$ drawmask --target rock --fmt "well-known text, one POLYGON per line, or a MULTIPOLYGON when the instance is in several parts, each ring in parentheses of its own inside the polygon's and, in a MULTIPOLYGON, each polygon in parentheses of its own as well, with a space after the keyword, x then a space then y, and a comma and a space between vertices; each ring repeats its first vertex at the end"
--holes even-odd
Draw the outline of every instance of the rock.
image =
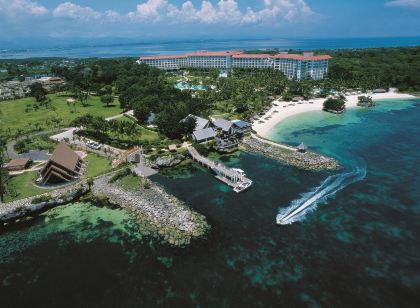
POLYGON ((152 182, 150 189, 140 189, 135 192, 126 190, 114 183, 109 183, 110 174, 95 179, 92 189, 92 194, 97 198, 107 197, 111 203, 130 210, 136 218, 139 223, 141 233, 145 235, 150 234, 163 240, 164 242, 174 246, 182 247, 191 241, 192 238, 199 238, 204 236, 210 228, 204 216, 195 212, 175 197, 169 194, 160 186, 152 182))
POLYGON ((13 221, 24 217, 36 212, 44 210, 73 201, 86 193, 89 189, 85 182, 79 182, 78 183, 40 195, 18 200, 12 202, 0 204, 0 222, 4 223, 9 221, 13 221), (43 201, 36 203, 31 203, 41 196, 45 196, 51 199, 48 201, 43 201))
POLYGON ((173 155, 159 156, 155 161, 151 163, 151 167, 154 168, 166 168, 175 166, 179 164, 184 160, 186 159, 186 156, 182 154, 177 154, 173 155))
POLYGON ((282 162, 289 165, 302 169, 314 171, 329 170, 336 170, 341 168, 339 163, 335 159, 327 157, 317 153, 309 151, 305 153, 301 153, 297 151, 292 151, 261 141, 251 137, 247 137, 242 140, 242 144, 247 150, 259 153, 282 162))

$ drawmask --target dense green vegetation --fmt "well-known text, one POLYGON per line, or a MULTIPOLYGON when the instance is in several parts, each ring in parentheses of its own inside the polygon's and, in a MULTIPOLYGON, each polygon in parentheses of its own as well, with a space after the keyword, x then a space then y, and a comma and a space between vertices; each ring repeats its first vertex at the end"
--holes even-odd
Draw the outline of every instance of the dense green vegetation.
POLYGON ((121 108, 125 110, 134 109, 135 115, 141 124, 145 123, 151 111, 156 114, 156 121, 159 131, 170 138, 178 138, 192 131, 192 123, 180 121, 190 114, 202 114, 209 110, 210 104, 202 97, 193 97, 190 93, 181 91, 173 87, 173 83, 169 82, 164 72, 144 65, 135 65, 133 59, 94 59, 78 64, 72 68, 62 67, 53 67, 51 71, 67 80, 70 91, 74 93, 96 93, 101 94, 101 101, 106 105, 112 104, 111 95, 118 94, 121 108))
POLYGON ((158 144, 162 141, 157 132, 155 132, 142 127, 135 122, 125 117, 107 121, 102 117, 93 116, 88 114, 77 118, 70 124, 77 127, 81 126, 84 128, 76 133, 80 136, 91 138, 105 144, 124 149, 132 147, 136 145, 142 145, 147 148, 158 144))
POLYGON ((333 111, 340 112, 344 110, 345 106, 346 99, 344 96, 340 96, 340 97, 326 99, 323 105, 323 109, 327 111, 333 111))
POLYGON ((210 105, 207 99, 201 96, 193 97, 190 92, 175 89, 171 83, 166 80, 165 75, 162 71, 142 65, 136 65, 117 80, 117 87, 120 93, 120 104, 123 109, 134 109, 134 114, 140 123, 146 123, 148 117, 151 111, 156 115, 156 124, 160 132, 172 139, 180 138, 184 135, 192 132, 195 124, 190 121, 181 121, 189 114, 201 115, 210 109, 210 105))
POLYGON ((324 51, 333 57, 330 64, 328 78, 324 83, 337 88, 342 86, 355 88, 356 87, 367 88, 365 89, 396 87, 403 91, 420 91, 420 47, 401 47, 398 48, 360 49, 332 51, 324 51))
POLYGON ((14 146, 15 150, 19 153, 24 153, 34 149, 39 150, 46 150, 50 152, 52 152, 56 146, 56 144, 46 135, 42 135, 44 136, 37 136, 27 137, 23 139, 18 140, 14 146))
POLYGON ((27 77, 37 75, 46 75, 51 73, 51 69, 53 66, 64 65, 73 65, 74 61, 75 60, 71 60, 59 58, 31 58, 27 59, 0 59, 0 71, 4 71, 0 73, 0 81, 5 80, 5 81, 14 79, 16 78, 21 80, 27 77))
POLYGON ((9 181, 8 171, 4 168, 2 167, 6 162, 6 142, 5 138, 0 135, 0 201, 4 203, 4 197, 6 193, 7 185, 9 181))
POLYGON ((213 102, 213 113, 224 113, 237 114, 239 117, 248 118, 252 115, 259 112, 269 105, 269 103, 273 100, 273 96, 277 96, 282 94, 287 84, 287 80, 281 72, 275 70, 267 69, 254 70, 250 69, 235 69, 229 77, 225 78, 218 78, 215 82, 216 89, 204 93, 209 101, 213 102))
POLYGON ((367 96, 359 96, 358 99, 358 106, 371 107, 375 105, 375 103, 372 98, 373 97, 367 96))

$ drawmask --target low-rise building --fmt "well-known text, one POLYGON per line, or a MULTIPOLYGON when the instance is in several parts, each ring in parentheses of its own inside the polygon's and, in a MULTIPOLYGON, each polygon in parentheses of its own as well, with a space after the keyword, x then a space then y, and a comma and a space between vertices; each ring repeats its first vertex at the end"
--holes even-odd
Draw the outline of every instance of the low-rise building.
POLYGON ((194 131, 192 136, 194 140, 195 141, 199 143, 205 143, 215 139, 216 135, 216 133, 214 129, 209 127, 207 128, 196 130, 194 131))
POLYGON ((221 119, 214 119, 212 122, 216 130, 220 133, 227 135, 232 135, 233 133, 233 124, 231 121, 223 119, 219 118, 221 119))
POLYGON ((45 166, 41 171, 42 184, 56 184, 68 182, 73 180, 78 179, 82 172, 83 168, 83 161, 77 153, 73 151, 70 147, 63 143, 60 143, 55 150, 49 160, 45 166))
POLYGON ((236 134, 244 134, 250 131, 251 129, 251 124, 245 121, 241 120, 234 120, 232 121, 233 125, 233 133, 236 134))
POLYGON ((5 167, 9 171, 20 171, 26 169, 31 165, 33 159, 25 157, 27 158, 22 158, 14 159, 8 162, 5 167))

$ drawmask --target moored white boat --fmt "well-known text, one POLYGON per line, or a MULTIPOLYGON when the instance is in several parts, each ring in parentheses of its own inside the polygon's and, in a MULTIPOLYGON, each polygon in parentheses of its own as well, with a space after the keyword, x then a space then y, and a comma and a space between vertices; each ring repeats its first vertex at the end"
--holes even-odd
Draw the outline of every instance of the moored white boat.
POLYGON ((244 170, 237 168, 232 168, 232 170, 236 172, 242 176, 246 176, 246 174, 244 170))
POLYGON ((244 191, 250 187, 252 186, 252 182, 250 179, 249 181, 243 182, 240 183, 240 184, 233 188, 233 190, 237 193, 243 192, 244 191))

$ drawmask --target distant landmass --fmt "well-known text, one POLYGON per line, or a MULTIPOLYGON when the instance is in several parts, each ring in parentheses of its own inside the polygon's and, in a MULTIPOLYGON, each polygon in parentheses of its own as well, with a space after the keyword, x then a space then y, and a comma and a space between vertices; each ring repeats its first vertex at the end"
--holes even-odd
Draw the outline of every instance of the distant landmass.
POLYGON ((295 39, 290 38, 278 39, 252 39, 230 40, 212 40, 168 41, 156 42, 158 41, 149 41, 145 42, 140 39, 136 41, 132 40, 126 41, 117 40, 93 41, 93 43, 89 43, 85 40, 77 42, 63 41, 58 40, 54 45, 50 42, 45 42, 45 47, 39 47, 40 44, 34 45, 30 43, 26 46, 23 42, 20 46, 14 45, 10 45, 6 42, 0 42, 0 59, 17 59, 37 57, 58 57, 81 58, 95 57, 102 58, 125 57, 132 57, 165 54, 176 54, 188 52, 195 50, 216 50, 239 49, 251 50, 252 49, 275 49, 286 50, 290 49, 299 50, 330 49, 369 48, 406 46, 420 46, 420 37, 385 37, 381 38, 349 38, 295 39))

